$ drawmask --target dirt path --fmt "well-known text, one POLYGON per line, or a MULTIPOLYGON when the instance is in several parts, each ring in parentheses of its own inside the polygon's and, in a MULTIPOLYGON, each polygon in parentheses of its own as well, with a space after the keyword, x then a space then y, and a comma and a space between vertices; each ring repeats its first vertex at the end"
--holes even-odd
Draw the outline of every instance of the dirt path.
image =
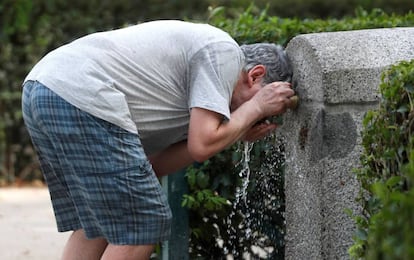
POLYGON ((70 233, 58 233, 56 229, 55 222, 47 188, 0 188, 0 259, 5 260, 55 260, 59 259, 65 243, 70 233))

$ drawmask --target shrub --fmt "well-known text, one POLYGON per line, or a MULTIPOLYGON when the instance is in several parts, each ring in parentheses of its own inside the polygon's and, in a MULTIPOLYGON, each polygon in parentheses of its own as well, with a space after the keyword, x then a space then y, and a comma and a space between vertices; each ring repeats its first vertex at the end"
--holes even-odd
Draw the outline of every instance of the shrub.
POLYGON ((413 134, 414 128, 414 61, 409 62, 405 61, 391 67, 383 74, 380 89, 382 97, 379 108, 374 111, 370 111, 366 116, 363 123, 364 129, 362 134, 364 151, 361 157, 362 167, 355 172, 361 186, 359 201, 363 209, 363 216, 355 216, 357 227, 354 244, 350 249, 351 256, 355 259, 414 259, 414 231, 414 138, 413 134))
POLYGON ((347 16, 341 19, 312 19, 284 18, 267 15, 267 9, 259 12, 252 6, 233 19, 227 19, 225 10, 221 8, 212 11, 212 15, 209 22, 219 27, 228 32, 240 43, 269 42, 278 43, 285 46, 294 37, 301 34, 324 32, 344 31, 379 28, 402 27, 414 26, 414 15, 411 11, 403 15, 389 14, 379 9, 375 9, 369 12, 360 8, 356 8, 354 16, 347 16))

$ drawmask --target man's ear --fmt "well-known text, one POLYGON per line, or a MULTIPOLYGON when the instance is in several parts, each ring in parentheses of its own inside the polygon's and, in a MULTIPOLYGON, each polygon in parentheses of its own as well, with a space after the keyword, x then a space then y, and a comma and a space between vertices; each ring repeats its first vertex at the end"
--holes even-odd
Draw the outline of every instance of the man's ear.
POLYGON ((248 75, 248 79, 250 87, 251 86, 258 81, 261 81, 264 77, 266 73, 266 67, 263 65, 257 65, 255 66, 249 70, 248 75))

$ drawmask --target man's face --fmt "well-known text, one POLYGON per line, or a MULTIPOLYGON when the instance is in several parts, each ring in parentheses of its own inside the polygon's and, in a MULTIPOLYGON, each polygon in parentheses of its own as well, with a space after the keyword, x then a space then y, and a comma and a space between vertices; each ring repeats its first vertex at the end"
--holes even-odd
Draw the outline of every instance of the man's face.
POLYGON ((249 72, 242 72, 236 85, 233 92, 230 109, 233 111, 237 109, 239 107, 244 103, 249 100, 261 89, 262 85, 262 80, 257 80, 253 79, 249 72))

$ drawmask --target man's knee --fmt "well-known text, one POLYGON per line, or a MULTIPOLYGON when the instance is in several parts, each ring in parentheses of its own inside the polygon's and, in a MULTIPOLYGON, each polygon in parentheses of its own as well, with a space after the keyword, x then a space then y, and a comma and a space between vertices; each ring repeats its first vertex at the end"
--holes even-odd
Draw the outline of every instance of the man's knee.
POLYGON ((132 260, 148 260, 150 257, 153 251, 154 251, 155 245, 119 245, 109 244, 106 249, 101 259, 102 260, 115 260, 120 259, 127 260, 131 259, 132 260))

